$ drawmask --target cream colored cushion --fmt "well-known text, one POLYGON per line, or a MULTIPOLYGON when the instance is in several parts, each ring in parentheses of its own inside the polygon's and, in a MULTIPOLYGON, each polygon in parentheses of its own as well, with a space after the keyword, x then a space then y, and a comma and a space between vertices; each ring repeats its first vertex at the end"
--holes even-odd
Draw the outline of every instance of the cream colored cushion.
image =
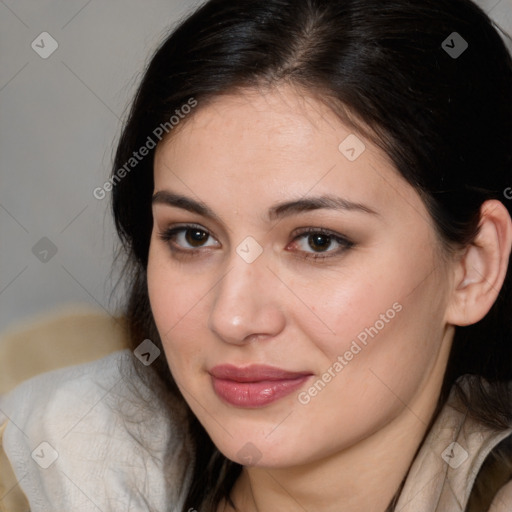
POLYGON ((67 307, 52 313, 35 317, 24 323, 0 334, 0 395, 5 393, 23 381, 40 373, 67 366, 95 360, 128 346, 126 324, 123 318, 110 316, 105 312, 86 306, 79 305, 67 307))

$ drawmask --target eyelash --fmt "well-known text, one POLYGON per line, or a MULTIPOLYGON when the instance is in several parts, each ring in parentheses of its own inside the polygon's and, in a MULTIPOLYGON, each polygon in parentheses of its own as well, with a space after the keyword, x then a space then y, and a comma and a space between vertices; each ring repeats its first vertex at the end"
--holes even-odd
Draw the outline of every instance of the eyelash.
MULTIPOLYGON (((330 237, 330 241, 338 243, 341 247, 334 251, 318 252, 313 252, 299 251, 305 253, 301 257, 306 260, 312 260, 317 261, 339 256, 345 251, 354 247, 356 244, 344 236, 329 230, 322 228, 307 228, 295 234, 292 242, 313 235, 322 235, 330 237)), ((202 248, 194 249, 185 249, 176 247, 175 243, 175 239, 178 234, 190 230, 195 230, 200 231, 212 237, 209 231, 198 225, 188 224, 170 228, 158 234, 159 239, 168 244, 173 253, 180 253, 182 257, 193 257, 197 256, 202 252, 202 248)))

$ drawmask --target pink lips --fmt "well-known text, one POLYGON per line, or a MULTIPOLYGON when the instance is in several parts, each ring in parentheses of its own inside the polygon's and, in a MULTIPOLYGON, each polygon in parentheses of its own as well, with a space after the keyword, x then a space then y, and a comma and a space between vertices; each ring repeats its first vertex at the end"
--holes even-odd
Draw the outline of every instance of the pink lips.
POLYGON ((219 397, 230 404, 238 407, 255 408, 269 404, 289 394, 300 387, 312 374, 308 372, 292 372, 273 367, 261 365, 254 365, 242 368, 231 365, 219 365, 210 370, 214 390, 219 397))

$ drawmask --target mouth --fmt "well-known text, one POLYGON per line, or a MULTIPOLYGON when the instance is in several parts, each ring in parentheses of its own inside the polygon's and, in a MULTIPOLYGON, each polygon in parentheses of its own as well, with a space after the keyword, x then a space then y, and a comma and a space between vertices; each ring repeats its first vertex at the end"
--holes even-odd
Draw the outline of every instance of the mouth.
POLYGON ((212 385, 215 392, 222 400, 237 407, 248 408, 255 408, 262 407, 288 395, 302 386, 313 373, 307 372, 293 372, 270 366, 254 365, 246 367, 237 367, 230 365, 222 365, 213 367, 209 372, 212 378, 212 385))

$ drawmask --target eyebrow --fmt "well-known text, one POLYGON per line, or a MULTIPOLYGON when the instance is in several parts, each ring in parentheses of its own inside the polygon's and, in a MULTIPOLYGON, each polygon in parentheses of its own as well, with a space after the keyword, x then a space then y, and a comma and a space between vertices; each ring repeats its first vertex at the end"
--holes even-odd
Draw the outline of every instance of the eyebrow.
MULTIPOLYGON (((323 195, 317 197, 303 198, 276 204, 269 209, 268 216, 269 220, 275 220, 296 214, 322 209, 360 212, 375 215, 379 215, 376 211, 361 203, 353 202, 343 198, 331 195, 323 195)), ((221 220, 218 215, 204 203, 182 195, 163 190, 155 193, 152 198, 152 204, 163 204, 180 208, 220 222, 221 220)))
POLYGON ((185 196, 165 191, 157 191, 152 198, 152 204, 162 204, 179 208, 219 221, 221 219, 205 204, 185 196))
POLYGON ((269 220, 275 220, 287 216, 299 213, 321 209, 325 209, 336 210, 361 212, 374 215, 378 215, 378 213, 364 204, 353 202, 343 198, 331 195, 324 195, 319 197, 303 198, 293 201, 286 202, 276 205, 269 209, 269 220))

